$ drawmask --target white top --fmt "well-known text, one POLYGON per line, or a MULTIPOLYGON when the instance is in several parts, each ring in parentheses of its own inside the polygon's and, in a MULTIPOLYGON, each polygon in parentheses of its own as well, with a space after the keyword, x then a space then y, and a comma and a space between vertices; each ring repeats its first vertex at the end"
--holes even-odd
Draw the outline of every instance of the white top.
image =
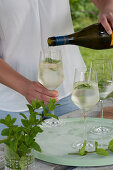
MULTIPOLYGON (((0 56, 2 56, 3 60, 7 62, 11 67, 30 80, 37 81, 39 54, 41 49, 47 49, 47 38, 50 36, 55 36, 59 35, 70 34, 74 32, 70 13, 69 0, 0 0, 0 56)), ((75 67, 85 67, 85 65, 80 54, 79 50, 77 46, 63 46, 54 48, 61 48, 63 55, 63 63, 65 79, 62 85, 58 88, 60 96, 59 97, 60 99, 70 94, 72 90, 72 87, 75 67)), ((1 84, 0 85, 0 109, 8 111, 16 111, 18 112, 27 110, 26 104, 28 103, 26 99, 22 95, 7 87, 1 84)))

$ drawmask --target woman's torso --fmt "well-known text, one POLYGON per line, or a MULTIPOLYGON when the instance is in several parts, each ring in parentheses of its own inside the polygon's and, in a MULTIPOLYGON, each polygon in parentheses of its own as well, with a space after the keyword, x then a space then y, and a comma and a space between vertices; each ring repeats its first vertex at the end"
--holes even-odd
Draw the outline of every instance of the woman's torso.
MULTIPOLYGON (((47 39, 49 36, 69 34, 73 32, 73 28, 70 14, 69 1, 62 0, 21 0, 17 1, 13 0, 0 0, 0 54, 5 61, 14 69, 27 78, 36 82, 38 78, 38 70, 39 54, 41 49, 47 49, 47 39)), ((74 67, 85 66, 82 60, 78 47, 74 46, 66 46, 57 48, 61 48, 63 56, 63 63, 65 79, 62 85, 58 88, 60 96, 60 98, 64 97, 71 93, 73 79, 74 67)), ((23 96, 11 89, 1 84, 0 87, 0 109, 11 111, 22 111, 27 109, 26 106, 27 101, 23 96)))

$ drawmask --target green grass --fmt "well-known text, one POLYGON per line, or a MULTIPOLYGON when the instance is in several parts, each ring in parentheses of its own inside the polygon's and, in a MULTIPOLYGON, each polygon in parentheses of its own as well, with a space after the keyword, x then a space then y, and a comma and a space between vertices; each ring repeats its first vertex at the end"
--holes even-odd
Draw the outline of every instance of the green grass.
POLYGON ((112 68, 113 66, 113 49, 101 50, 96 50, 80 47, 79 47, 81 54, 86 65, 88 70, 89 70, 90 66, 92 60, 97 59, 110 59, 112 64, 112 68))

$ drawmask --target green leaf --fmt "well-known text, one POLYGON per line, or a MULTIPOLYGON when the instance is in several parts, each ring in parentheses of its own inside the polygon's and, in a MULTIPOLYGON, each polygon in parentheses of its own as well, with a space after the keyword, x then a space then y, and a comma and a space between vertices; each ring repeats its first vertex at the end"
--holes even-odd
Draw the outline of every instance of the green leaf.
POLYGON ((102 148, 98 148, 96 151, 96 154, 106 156, 108 156, 108 152, 102 148))
POLYGON ((0 119, 0 123, 1 123, 7 126, 8 127, 12 126, 16 121, 17 118, 12 118, 12 120, 10 115, 8 115, 4 118, 6 119, 0 119))
POLYGON ((4 129, 3 129, 1 133, 2 136, 9 136, 10 133, 10 129, 8 128, 4 129))
POLYGON ((32 106, 35 110, 36 109, 36 105, 35 101, 32 100, 32 106))
POLYGON ((5 120, 6 119, 0 119, 0 123, 6 125, 5 120))
POLYGON ((46 117, 50 117, 54 118, 58 120, 58 117, 57 116, 50 113, 45 114, 46 117))
POLYGON ((23 143, 19 143, 18 148, 19 151, 22 157, 23 156, 27 154, 25 153, 28 153, 29 148, 27 147, 28 146, 23 143))
POLYGON ((8 124, 11 120, 11 116, 9 114, 5 117, 5 120, 8 124))
POLYGON ((48 110, 53 111, 56 107, 55 102, 56 102, 54 98, 52 101, 50 97, 50 101, 48 105, 47 106, 48 110))
POLYGON ((13 118, 11 121, 12 126, 15 122, 16 122, 17 118, 13 118))
POLYGON ((19 160, 20 159, 19 155, 10 148, 11 147, 7 145, 6 147, 6 151, 9 158, 11 159, 15 159, 19 160))
POLYGON ((44 131, 38 126, 36 126, 32 128, 32 131, 30 136, 33 138, 39 133, 42 133, 44 131))
POLYGON ((33 112, 34 115, 37 115, 42 116, 42 114, 40 114, 37 112, 33 112))
POLYGON ((30 125, 35 125, 37 121, 36 116, 35 114, 31 114, 29 117, 29 121, 28 121, 30 125))
POLYGON ((34 142, 33 142, 31 146, 33 149, 39 152, 41 152, 41 149, 38 143, 34 142))
POLYGON ((10 147, 15 153, 17 150, 17 148, 18 140, 15 139, 11 141, 13 142, 10 143, 10 147))
POLYGON ((85 147, 86 145, 86 141, 85 139, 83 145, 81 149, 79 149, 79 152, 81 156, 86 155, 85 147))
POLYGON ((21 113, 20 114, 23 118, 27 120, 27 116, 26 118, 25 114, 21 113))
POLYGON ((28 110, 29 108, 29 112, 31 115, 33 111, 34 113, 34 110, 30 104, 27 104, 28 110))
POLYGON ((60 106, 60 104, 55 104, 55 106, 60 106))
POLYGON ((47 112, 47 108, 43 101, 40 101, 40 105, 41 105, 43 109, 43 113, 46 113, 47 112))
POLYGON ((8 146, 10 146, 11 140, 9 139, 5 139, 4 141, 4 145, 5 144, 8 146))
POLYGON ((44 101, 41 101, 39 102, 42 107, 45 107, 44 101))
POLYGON ((25 137, 25 141, 26 145, 31 145, 34 141, 33 137, 32 139, 31 136, 27 135, 25 137))
POLYGON ((36 99, 36 109, 39 109, 41 106, 40 101, 39 103, 38 99, 36 99))
POLYGON ((50 103, 51 103, 55 104, 56 102, 55 98, 54 100, 53 98, 52 101, 50 97, 50 103))
POLYGON ((98 142, 96 140, 95 142, 95 152, 97 150, 98 146, 98 142))
POLYGON ((11 121, 11 117, 12 116, 8 115, 4 118, 6 119, 0 119, 0 123, 5 124, 3 125, 9 126, 11 121))
POLYGON ((108 147, 108 148, 112 153, 113 151, 113 139, 109 142, 108 147))
POLYGON ((29 123, 28 125, 28 120, 22 119, 21 120, 21 121, 23 125, 23 126, 28 127, 29 123))

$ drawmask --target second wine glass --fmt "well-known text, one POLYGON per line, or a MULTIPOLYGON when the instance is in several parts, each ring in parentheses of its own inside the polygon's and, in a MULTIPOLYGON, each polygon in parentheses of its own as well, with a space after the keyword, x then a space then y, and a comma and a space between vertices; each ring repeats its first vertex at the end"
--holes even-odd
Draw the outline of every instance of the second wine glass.
POLYGON ((98 127, 94 127, 91 131, 93 133, 101 135, 103 134, 107 134, 111 132, 112 128, 111 126, 104 125, 103 118, 103 101, 107 98, 109 98, 109 95, 112 93, 113 89, 113 81, 112 68, 111 61, 108 59, 96 59, 91 62, 91 66, 90 68, 91 72, 96 71, 97 75, 99 91, 100 101, 99 99, 100 107, 101 117, 101 122, 99 126, 98 127))
POLYGON ((84 123, 83 139, 74 143, 73 146, 75 149, 79 150, 83 145, 84 140, 86 140, 87 141, 86 148, 87 151, 91 151, 94 150, 94 142, 92 141, 88 141, 87 136, 87 128, 85 119, 86 117, 86 112, 90 110, 99 100, 99 95, 97 79, 96 74, 95 72, 90 72, 84 71, 84 68, 78 68, 80 69, 75 69, 75 74, 73 87, 72 96, 72 100, 74 103, 76 105, 82 110, 84 119, 84 123))
MULTIPOLYGON (((46 51, 41 51, 40 54, 39 66, 38 77, 38 81, 45 87, 49 90, 54 90, 61 85, 64 80, 64 73, 63 69, 62 58, 61 52, 60 50, 52 51, 54 50, 50 50, 46 51)), ((45 126, 49 126, 50 127, 61 125, 62 121, 60 120, 53 119, 49 119, 47 120, 46 121, 45 126)), ((54 111, 51 113, 54 114, 54 111)))

